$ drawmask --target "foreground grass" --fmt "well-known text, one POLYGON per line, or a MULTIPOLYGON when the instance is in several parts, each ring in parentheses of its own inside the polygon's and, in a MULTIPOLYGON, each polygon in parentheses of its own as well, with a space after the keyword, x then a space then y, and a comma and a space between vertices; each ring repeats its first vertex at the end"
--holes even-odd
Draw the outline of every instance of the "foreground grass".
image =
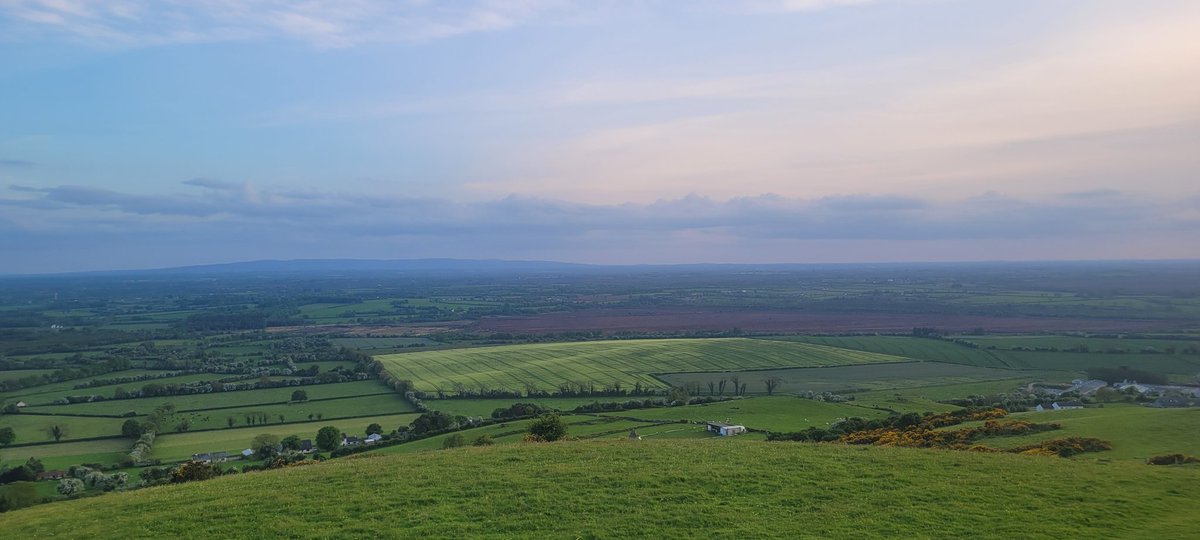
POLYGON ((6 536, 79 538, 154 537, 203 538, 461 537, 596 538, 695 536, 718 538, 769 537, 972 537, 976 538, 1189 537, 1200 524, 1200 515, 1194 512, 1194 486, 1200 479, 1200 467, 1159 468, 1129 463, 1104 464, 1047 458, 890 448, 860 448, 713 438, 693 441, 593 441, 466 448, 404 456, 370 456, 284 470, 225 477, 208 482, 155 488, 18 510, 0 518, 6 536), (336 496, 314 501, 313 489, 336 496))

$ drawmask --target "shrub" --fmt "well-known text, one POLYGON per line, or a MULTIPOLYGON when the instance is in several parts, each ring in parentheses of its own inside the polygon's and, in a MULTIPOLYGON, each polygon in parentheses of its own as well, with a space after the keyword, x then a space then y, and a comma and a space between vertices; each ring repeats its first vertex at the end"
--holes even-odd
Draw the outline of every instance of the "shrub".
POLYGON ((1165 455, 1155 456, 1148 459, 1147 463, 1151 465, 1173 465, 1200 462, 1200 459, 1182 454, 1171 454, 1165 455))
POLYGON ((528 432, 538 440, 545 441, 554 441, 559 440, 566 436, 567 430, 567 425, 558 414, 551 414, 539 418, 535 420, 529 425, 528 432))
POLYGON ((465 446, 465 439, 461 433, 455 433, 445 438, 442 445, 443 449, 460 447, 465 446))

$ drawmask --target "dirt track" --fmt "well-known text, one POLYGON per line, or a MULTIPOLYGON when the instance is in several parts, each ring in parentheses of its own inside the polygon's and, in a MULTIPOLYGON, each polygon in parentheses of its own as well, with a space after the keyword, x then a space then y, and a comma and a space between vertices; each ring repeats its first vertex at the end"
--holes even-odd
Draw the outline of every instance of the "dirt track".
POLYGON ((963 315, 886 313, 876 314, 826 313, 775 311, 727 311, 692 309, 593 309, 574 312, 553 313, 524 317, 501 317, 485 318, 472 325, 473 330, 520 333, 542 333, 601 330, 608 333, 624 331, 722 331, 736 328, 746 331, 769 332, 836 333, 849 332, 904 332, 916 327, 928 327, 952 331, 967 331, 981 327, 989 332, 1089 331, 1102 332, 1173 331, 1189 325, 1180 321, 1027 317, 996 317, 963 315))

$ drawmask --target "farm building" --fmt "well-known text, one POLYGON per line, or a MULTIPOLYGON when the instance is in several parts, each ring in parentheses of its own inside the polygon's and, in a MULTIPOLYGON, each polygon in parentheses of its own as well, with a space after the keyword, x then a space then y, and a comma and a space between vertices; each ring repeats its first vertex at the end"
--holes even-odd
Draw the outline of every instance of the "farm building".
POLYGON ((1035 411, 1040 412, 1051 410, 1058 410, 1081 409, 1085 407, 1081 402, 1075 401, 1062 401, 1053 403, 1049 406, 1046 406, 1039 404, 1035 407, 1035 411))
POLYGON ((311 440, 306 439, 301 441, 300 446, 300 452, 307 454, 315 451, 315 448, 311 440))
POLYGON ((739 434, 747 431, 745 427, 741 425, 730 424, 721 422, 710 422, 712 421, 706 423, 706 429, 707 431, 716 433, 721 436, 730 436, 739 434))
POLYGON ((245 450, 241 451, 241 455, 244 459, 248 459, 254 455, 254 451, 251 449, 243 449, 245 450))
POLYGON ((351 436, 347 436, 342 439, 341 446, 356 446, 364 443, 363 439, 357 437, 351 436))
POLYGON ((213 452, 211 453, 201 453, 192 455, 192 461, 199 463, 219 463, 227 461, 229 456, 227 452, 213 452))
POLYGON ((36 478, 39 480, 59 480, 67 477, 67 472, 60 470, 52 470, 48 471, 37 473, 36 478))
POLYGON ((366 437, 365 442, 367 444, 373 444, 378 442, 382 440, 383 436, 377 433, 373 433, 366 437))
POLYGON ((27 403, 23 401, 19 401, 14 405, 18 408, 23 408, 27 407, 27 403))

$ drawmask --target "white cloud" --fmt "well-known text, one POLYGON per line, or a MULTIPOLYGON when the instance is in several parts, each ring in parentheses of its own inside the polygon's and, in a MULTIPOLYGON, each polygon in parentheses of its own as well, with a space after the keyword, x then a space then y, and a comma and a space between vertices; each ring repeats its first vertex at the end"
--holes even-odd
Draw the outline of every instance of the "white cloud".
POLYGON ((587 8, 556 0, 466 0, 459 2, 382 1, 378 0, 311 0, 300 2, 281 0, 209 0, 202 2, 174 0, 0 0, 0 12, 9 22, 2 27, 10 40, 58 32, 89 43, 114 46, 140 46, 184 42, 210 42, 278 38, 296 39, 321 47, 342 47, 371 42, 437 39, 475 32, 500 30, 539 20, 572 14, 587 8))

